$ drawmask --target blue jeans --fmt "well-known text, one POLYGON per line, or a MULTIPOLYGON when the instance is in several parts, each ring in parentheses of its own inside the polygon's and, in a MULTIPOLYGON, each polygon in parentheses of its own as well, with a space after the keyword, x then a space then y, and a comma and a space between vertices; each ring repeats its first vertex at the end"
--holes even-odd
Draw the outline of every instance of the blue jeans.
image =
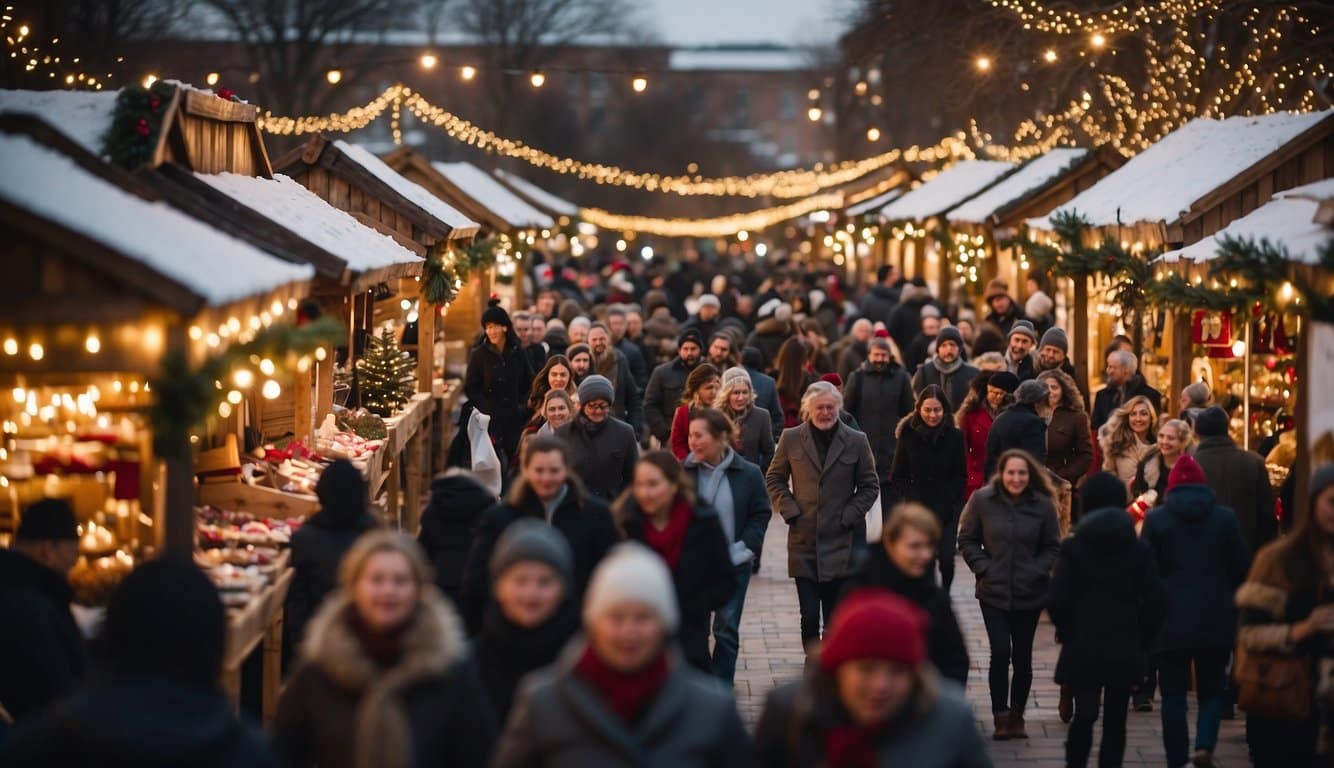
POLYGON ((1218 740, 1224 701, 1223 693, 1226 679, 1226 668, 1230 649, 1165 650, 1159 657, 1159 682, 1162 700, 1161 717, 1164 744, 1168 766, 1179 766, 1190 760, 1186 694, 1189 687, 1193 664, 1199 709, 1197 714, 1195 748, 1213 752, 1218 740))
POLYGON ((729 685, 733 683, 739 650, 739 627, 752 567, 751 561, 735 567, 736 581, 736 589, 731 599, 714 614, 713 628, 714 646, 712 661, 714 675, 729 685))

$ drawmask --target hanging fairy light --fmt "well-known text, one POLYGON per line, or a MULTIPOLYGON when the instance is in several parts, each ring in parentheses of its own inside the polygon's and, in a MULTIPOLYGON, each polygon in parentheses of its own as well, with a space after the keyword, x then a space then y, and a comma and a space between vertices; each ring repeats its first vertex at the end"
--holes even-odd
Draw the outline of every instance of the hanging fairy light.
POLYGON ((336 85, 341 82, 343 75, 342 71, 337 68, 332 68, 326 71, 325 76, 328 83, 332 85, 336 85))
POLYGON ((632 78, 631 83, 633 92, 642 93, 648 88, 648 79, 646 74, 642 72, 637 72, 632 78))
POLYGON ((460 77, 463 81, 468 82, 472 81, 475 77, 477 73, 476 68, 470 65, 465 65, 460 68, 460 77))
POLYGON ((531 74, 529 79, 531 84, 534 88, 542 88, 546 81, 546 77, 544 73, 541 69, 536 69, 531 74))

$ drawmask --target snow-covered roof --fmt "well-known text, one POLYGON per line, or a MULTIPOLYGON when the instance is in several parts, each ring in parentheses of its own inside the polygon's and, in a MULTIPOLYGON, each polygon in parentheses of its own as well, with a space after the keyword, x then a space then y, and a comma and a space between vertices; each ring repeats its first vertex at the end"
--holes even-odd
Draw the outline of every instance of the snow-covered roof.
POLYGON ((848 207, 845 215, 852 216, 858 216, 875 211, 900 197, 905 193, 903 189, 897 187, 848 207))
POLYGON ((538 206, 558 215, 574 217, 578 215, 580 209, 577 205, 555 195, 517 175, 497 168, 494 172, 496 176, 538 206))
POLYGON ((163 203, 146 201, 78 167, 72 159, 22 135, 0 135, 0 199, 33 215, 51 221, 136 260, 216 306, 267 293, 314 276, 313 266, 286 263, 163 203))
POLYGON ((426 212, 452 229, 477 229, 479 225, 425 189, 393 170, 369 150, 342 140, 335 140, 335 145, 348 159, 354 162, 426 212))
POLYGON ((1309 264, 1318 263, 1320 250, 1334 238, 1334 228, 1314 222, 1316 211, 1323 202, 1334 199, 1334 179, 1327 179, 1276 194, 1272 200, 1249 214, 1232 222, 1216 234, 1180 249, 1164 253, 1161 259, 1167 262, 1176 262, 1183 259, 1198 263, 1216 258, 1219 244, 1228 236, 1237 239, 1264 240, 1284 247, 1292 261, 1309 264))
POLYGON ((481 169, 467 162, 433 162, 432 167, 480 205, 508 223, 513 229, 532 228, 553 228, 555 224, 551 217, 531 205, 481 169))
POLYGON ((945 212, 984 189, 1006 174, 1014 170, 1016 166, 1012 163, 996 161, 972 160, 957 163, 915 189, 911 190, 881 209, 880 214, 889 221, 923 220, 945 212))
POLYGON ((675 49, 669 54, 668 69, 676 71, 806 71, 814 68, 806 52, 793 48, 722 48, 675 49))
POLYGON ((118 91, 64 91, 0 90, 0 112, 15 112, 37 116, 95 155, 102 156, 103 137, 111 125, 118 91))
POLYGON ((1089 150, 1077 148, 1056 148, 1027 162, 1019 170, 947 213, 945 218, 952 222, 983 223, 1002 208, 1035 192, 1058 180, 1089 155, 1089 150))
POLYGON ((1194 204, 1257 164, 1312 127, 1334 115, 1334 110, 1304 114, 1282 113, 1254 117, 1240 116, 1221 120, 1206 118, 1194 119, 1126 162, 1123 166, 1045 216, 1029 220, 1029 226, 1043 230, 1052 230, 1052 217, 1061 212, 1077 212, 1095 227, 1136 224, 1142 222, 1173 222, 1192 209, 1194 204))
POLYGON ((419 262, 420 258, 390 237, 362 224, 347 213, 332 206, 287 175, 276 174, 272 180, 229 173, 216 174, 195 174, 200 180, 295 234, 344 260, 350 269, 358 273, 399 265, 419 262))

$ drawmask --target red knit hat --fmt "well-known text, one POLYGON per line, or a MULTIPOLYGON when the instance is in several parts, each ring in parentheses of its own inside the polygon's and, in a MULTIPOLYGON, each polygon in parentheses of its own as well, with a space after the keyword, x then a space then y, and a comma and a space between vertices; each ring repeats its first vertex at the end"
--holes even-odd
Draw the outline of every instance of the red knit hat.
POLYGON ((830 372, 822 375, 819 380, 831 384, 837 388, 841 388, 843 384, 842 378, 838 373, 830 372))
POLYGON ((823 670, 830 674, 847 661, 870 658, 902 662, 915 669, 925 662, 927 656, 925 637, 928 619, 916 605, 893 593, 880 588, 867 587, 856 591, 843 600, 836 611, 820 652, 820 663, 823 670))
POLYGON ((882 328, 874 329, 874 336, 878 338, 890 338, 890 335, 887 329, 882 328))
POLYGON ((1202 485, 1206 483, 1206 476, 1199 464, 1189 455, 1184 455, 1178 459, 1170 471, 1166 488, 1169 493, 1177 485, 1202 485))

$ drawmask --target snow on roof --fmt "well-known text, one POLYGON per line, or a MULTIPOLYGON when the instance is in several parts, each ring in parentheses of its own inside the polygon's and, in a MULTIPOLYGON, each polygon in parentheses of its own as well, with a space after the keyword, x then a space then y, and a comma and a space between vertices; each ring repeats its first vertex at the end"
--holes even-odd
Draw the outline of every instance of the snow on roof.
POLYGON ((495 169, 494 174, 504 182, 537 205, 550 211, 554 214, 573 217, 579 215, 579 206, 555 195, 517 175, 501 169, 495 169))
POLYGON ((216 174, 195 174, 200 180, 295 234, 344 260, 354 272, 360 273, 391 266, 419 262, 420 258, 390 237, 362 224, 347 213, 332 206, 287 175, 276 174, 272 180, 229 173, 216 174))
POLYGON ((514 229, 531 228, 553 228, 555 224, 551 217, 535 208, 478 167, 466 162, 433 162, 431 166, 480 205, 504 220, 514 229))
POLYGON ((1269 202, 1247 215, 1234 221, 1214 235, 1180 249, 1164 253, 1161 259, 1167 262, 1176 262, 1183 259, 1198 263, 1216 259, 1219 244, 1227 237, 1259 241, 1263 239, 1286 248, 1289 258, 1295 262, 1310 264, 1318 263, 1320 250, 1334 237, 1334 229, 1314 221, 1317 210, 1323 201, 1334 199, 1334 179, 1328 179, 1277 193, 1269 202))
POLYGON ((1026 163, 1017 171, 949 212, 945 217, 952 222, 983 223, 1000 209, 1060 179, 1068 171, 1089 155, 1089 150, 1078 148, 1057 148, 1026 163))
POLYGON ((205 299, 210 305, 221 305, 262 294, 314 276, 313 266, 286 263, 162 203, 145 201, 78 167, 70 158, 21 135, 0 135, 0 199, 21 209, 83 235, 140 262, 205 299))
POLYGON ((103 136, 111 125, 118 91, 64 91, 0 90, 0 112, 14 112, 37 116, 95 155, 102 156, 103 136))
POLYGON ((392 169, 369 150, 342 140, 335 140, 335 145, 348 159, 356 163, 426 212, 452 229, 476 229, 479 225, 428 191, 392 169))
POLYGON ((901 188, 894 188, 849 207, 846 211, 846 216, 858 216, 875 211, 900 197, 906 192, 901 188))
POLYGON ((704 48, 690 49, 674 49, 669 56, 668 69, 675 71, 806 71, 814 68, 806 53, 800 49, 788 48, 704 48))
POLYGON ((1193 120, 1154 144, 1080 194, 1043 217, 1029 220, 1029 227, 1051 231, 1051 218, 1058 213, 1076 211, 1094 226, 1132 225, 1142 222, 1172 222, 1191 209, 1194 204, 1266 158, 1304 132, 1334 114, 1333 110, 1306 114, 1282 113, 1253 117, 1239 116, 1221 120, 1206 118, 1193 120))
POLYGON ((889 221, 923 220, 943 213, 976 194, 1015 169, 1015 165, 1009 162, 973 160, 958 163, 945 170, 924 184, 908 192, 880 210, 880 214, 889 221))

